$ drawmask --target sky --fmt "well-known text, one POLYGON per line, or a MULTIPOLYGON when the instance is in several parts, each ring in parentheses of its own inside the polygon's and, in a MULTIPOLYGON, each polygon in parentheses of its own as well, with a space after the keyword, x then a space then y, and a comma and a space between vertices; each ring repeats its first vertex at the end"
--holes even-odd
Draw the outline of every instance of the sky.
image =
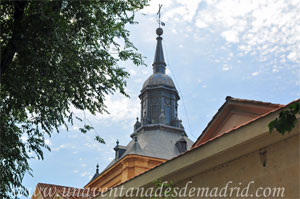
POLYGON ((75 115, 85 119, 81 124, 78 120, 67 132, 64 128, 59 134, 54 133, 52 137, 46 139, 46 143, 51 147, 52 152, 44 151, 44 160, 30 159, 33 177, 26 175, 23 182, 31 195, 37 183, 47 183, 67 186, 82 187, 87 184, 94 174, 98 163, 101 172, 114 157, 114 148, 118 139, 121 145, 126 145, 131 139, 129 135, 133 132, 133 125, 140 114, 140 102, 138 97, 143 83, 152 73, 152 65, 156 43, 156 36, 155 31, 158 26, 157 19, 158 4, 163 4, 161 12, 161 20, 165 23, 163 36, 163 44, 165 59, 167 66, 167 73, 174 81, 181 98, 179 102, 179 115, 190 139, 196 140, 213 116, 225 101, 226 96, 283 104, 286 104, 300 97, 300 0, 163 0, 152 0, 148 7, 136 14, 136 20, 140 23, 126 27, 132 32, 130 38, 138 49, 145 57, 147 67, 137 66, 130 62, 120 63, 120 67, 124 67, 130 74, 126 90, 130 98, 117 94, 107 96, 106 103, 110 114, 98 114, 94 116, 87 112, 75 110, 75 115), (79 128, 83 123, 92 125, 95 129, 86 134, 80 134, 79 128), (95 134, 105 139, 106 144, 101 144, 94 141, 95 134))

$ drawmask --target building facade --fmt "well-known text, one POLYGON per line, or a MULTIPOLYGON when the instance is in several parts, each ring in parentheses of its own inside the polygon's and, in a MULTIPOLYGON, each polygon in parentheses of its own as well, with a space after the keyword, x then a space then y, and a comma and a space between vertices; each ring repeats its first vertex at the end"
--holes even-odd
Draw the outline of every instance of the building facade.
POLYGON ((269 132, 268 124, 279 116, 280 112, 288 110, 290 105, 300 103, 300 99, 296 100, 285 106, 276 104, 227 97, 226 101, 216 114, 190 150, 170 160, 163 163, 158 166, 115 187, 116 194, 110 196, 108 191, 95 198, 142 198, 141 194, 151 193, 151 188, 159 189, 161 187, 155 187, 153 181, 159 179, 163 182, 172 182, 173 195, 168 198, 300 198, 300 116, 298 113, 296 125, 290 132, 283 135, 275 131, 269 132), (241 116, 236 117, 236 114, 241 116))

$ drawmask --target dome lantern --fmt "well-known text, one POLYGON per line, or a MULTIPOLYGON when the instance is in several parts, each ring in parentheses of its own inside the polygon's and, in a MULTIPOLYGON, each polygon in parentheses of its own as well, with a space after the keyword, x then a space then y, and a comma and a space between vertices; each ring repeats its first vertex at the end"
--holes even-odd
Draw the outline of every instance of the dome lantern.
POLYGON ((144 83, 141 92, 140 96, 141 102, 141 125, 148 125, 159 124, 182 128, 179 121, 180 121, 177 117, 178 100, 180 99, 174 83, 171 77, 166 74, 166 64, 164 58, 162 43, 162 38, 163 30, 160 26, 156 29, 157 39, 156 37, 157 43, 155 51, 154 60, 152 65, 153 67, 153 73, 144 83))

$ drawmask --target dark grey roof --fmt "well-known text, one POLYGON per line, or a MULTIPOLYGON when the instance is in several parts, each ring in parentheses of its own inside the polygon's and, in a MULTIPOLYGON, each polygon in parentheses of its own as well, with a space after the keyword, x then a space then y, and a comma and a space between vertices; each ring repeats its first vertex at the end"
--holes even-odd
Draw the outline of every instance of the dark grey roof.
POLYGON ((142 149, 138 141, 132 141, 128 144, 127 149, 122 157, 126 156, 128 154, 134 154, 145 155, 145 154, 142 149))
POLYGON ((157 39, 157 43, 155 52, 154 61, 152 65, 153 67, 153 73, 161 73, 165 74, 166 67, 166 63, 165 63, 163 51, 162 44, 162 37, 158 36, 157 39))
POLYGON ((120 149, 126 149, 127 147, 128 146, 119 145, 115 147, 116 149, 116 147, 120 149))
POLYGON ((99 172, 99 166, 97 163, 96 167, 96 171, 94 175, 90 181, 89 182, 93 181, 95 179, 100 175, 99 172))
POLYGON ((95 173, 91 180, 90 179, 90 183, 92 181, 100 175, 99 173, 95 173))
POLYGON ((144 82, 142 90, 148 86, 166 86, 170 87, 175 88, 175 85, 172 79, 168 75, 161 73, 157 73, 153 74, 144 82))
POLYGON ((133 138, 126 147, 125 153, 118 159, 114 159, 104 170, 105 171, 116 163, 125 156, 129 154, 133 154, 151 157, 163 159, 167 160, 172 158, 180 154, 179 150, 176 146, 176 142, 183 139, 187 141, 187 149, 190 149, 194 142, 187 137, 182 135, 182 129, 178 128, 178 132, 175 132, 177 128, 173 127, 169 129, 171 131, 158 129, 156 130, 143 130, 143 129, 136 133, 137 138, 137 142, 133 136, 133 138))

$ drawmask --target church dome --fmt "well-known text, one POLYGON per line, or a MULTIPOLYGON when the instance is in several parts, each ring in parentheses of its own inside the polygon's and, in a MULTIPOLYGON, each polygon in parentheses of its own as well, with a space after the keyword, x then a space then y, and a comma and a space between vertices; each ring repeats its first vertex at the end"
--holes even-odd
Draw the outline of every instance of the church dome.
POLYGON ((148 86, 158 86, 163 85, 161 86, 166 86, 170 87, 175 88, 175 86, 173 80, 168 75, 161 73, 155 73, 153 74, 144 82, 142 90, 146 88, 148 86))

